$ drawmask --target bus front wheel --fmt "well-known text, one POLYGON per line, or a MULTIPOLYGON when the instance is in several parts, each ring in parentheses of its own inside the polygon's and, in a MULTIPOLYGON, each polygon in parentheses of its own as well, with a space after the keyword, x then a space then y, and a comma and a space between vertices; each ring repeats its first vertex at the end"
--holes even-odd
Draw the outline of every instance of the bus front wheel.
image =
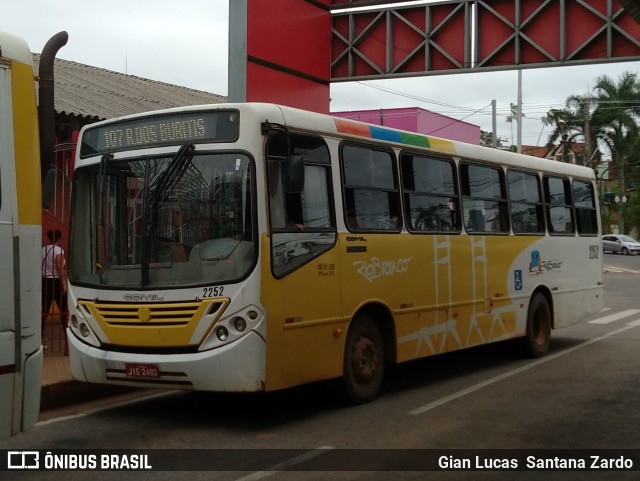
POLYGON ((526 336, 524 340, 526 353, 533 357, 540 357, 546 354, 550 348, 551 338, 552 314, 547 300, 544 295, 537 293, 532 298, 529 307, 528 312, 526 336))
POLYGON ((384 371, 384 348, 381 333, 375 322, 367 315, 360 315, 353 321, 348 333, 345 348, 343 371, 343 378, 346 395, 351 402, 358 404, 369 402, 377 396, 381 385, 384 371))

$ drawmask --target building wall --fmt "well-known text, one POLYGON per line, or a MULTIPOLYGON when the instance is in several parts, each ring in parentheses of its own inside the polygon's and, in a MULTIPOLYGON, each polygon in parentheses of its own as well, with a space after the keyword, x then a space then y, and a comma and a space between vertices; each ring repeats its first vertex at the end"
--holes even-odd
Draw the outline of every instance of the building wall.
POLYGON ((454 119, 440 114, 416 107, 403 108, 333 112, 330 115, 399 129, 473 144, 480 145, 480 127, 476 125, 454 119))

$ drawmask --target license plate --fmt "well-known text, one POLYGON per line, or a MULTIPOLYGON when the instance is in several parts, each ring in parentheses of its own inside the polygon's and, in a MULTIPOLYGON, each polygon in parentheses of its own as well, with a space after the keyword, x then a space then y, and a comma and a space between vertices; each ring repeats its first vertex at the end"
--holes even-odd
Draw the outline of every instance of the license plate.
POLYGON ((157 378, 160 377, 159 369, 157 365, 153 364, 125 364, 125 370, 126 376, 131 377, 157 378))

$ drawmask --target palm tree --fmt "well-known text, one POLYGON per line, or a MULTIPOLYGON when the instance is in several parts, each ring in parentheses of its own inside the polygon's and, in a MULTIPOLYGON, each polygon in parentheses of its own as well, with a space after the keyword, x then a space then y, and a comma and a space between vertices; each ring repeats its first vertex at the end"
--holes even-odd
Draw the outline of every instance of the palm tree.
POLYGON ((577 156, 576 163, 583 165, 590 165, 591 157, 590 152, 595 152, 596 145, 595 136, 597 129, 591 121, 591 110, 594 99, 589 95, 578 96, 574 95, 567 98, 564 109, 551 109, 543 119, 543 124, 555 126, 547 141, 547 155, 562 149, 562 161, 569 162, 569 153, 573 150, 571 146, 581 137, 584 141, 586 149, 581 156, 577 156))
MULTIPOLYGON (((626 194, 625 175, 625 164, 631 160, 632 147, 639 134, 637 120, 640 115, 640 84, 636 73, 624 72, 616 82, 606 75, 597 78, 594 90, 597 96, 598 105, 592 116, 593 124, 599 128, 598 136, 611 155, 611 166, 619 171, 621 196, 626 194)), ((619 212, 619 223, 621 233, 625 233, 624 212, 622 203, 619 212)))

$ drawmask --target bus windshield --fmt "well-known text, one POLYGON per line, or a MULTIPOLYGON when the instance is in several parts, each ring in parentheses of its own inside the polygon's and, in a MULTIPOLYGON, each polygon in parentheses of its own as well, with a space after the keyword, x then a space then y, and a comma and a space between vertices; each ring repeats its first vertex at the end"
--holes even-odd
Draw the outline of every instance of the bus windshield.
POLYGON ((257 255, 254 222, 254 186, 252 162, 245 153, 216 153, 196 154, 184 145, 174 156, 138 157, 124 161, 115 161, 104 155, 101 163, 78 169, 75 174, 71 235, 70 280, 79 284, 104 287, 154 288, 231 282, 245 277, 255 264, 257 255))

